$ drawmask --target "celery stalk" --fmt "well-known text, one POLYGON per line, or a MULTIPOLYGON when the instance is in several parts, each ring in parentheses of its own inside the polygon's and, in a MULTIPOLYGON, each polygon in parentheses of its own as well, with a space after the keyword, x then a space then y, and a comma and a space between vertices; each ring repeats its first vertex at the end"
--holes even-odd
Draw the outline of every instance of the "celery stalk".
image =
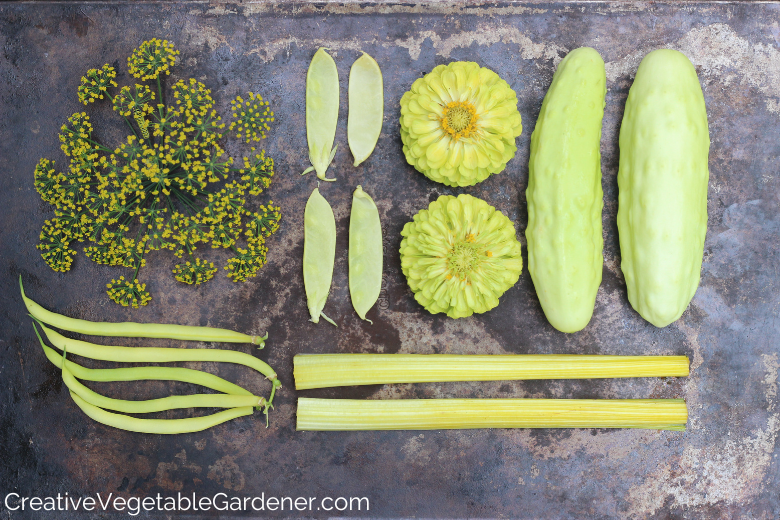
POLYGON ((312 431, 467 429, 480 428, 636 428, 662 430, 685 430, 688 415, 685 401, 680 399, 588 400, 566 399, 423 399, 401 400, 362 400, 298 398, 297 430, 312 431))
POLYGON ((546 379, 571 379, 687 376, 689 372, 689 362, 687 356, 627 356, 605 355, 462 355, 434 354, 430 355, 408 354, 301 354, 294 356, 294 376, 297 390, 340 386, 401 383, 546 379))

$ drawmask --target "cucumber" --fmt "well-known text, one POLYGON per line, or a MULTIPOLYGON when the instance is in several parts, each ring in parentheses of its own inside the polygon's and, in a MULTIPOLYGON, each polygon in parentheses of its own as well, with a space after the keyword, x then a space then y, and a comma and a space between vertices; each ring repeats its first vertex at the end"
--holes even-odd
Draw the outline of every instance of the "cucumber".
POLYGON ((699 284, 707 222, 708 156, 710 143, 704 97, 695 69, 686 56, 674 50, 662 49, 651 52, 642 60, 629 93, 619 137, 620 155, 618 179, 619 195, 618 226, 623 272, 631 305, 645 319, 657 327, 664 327, 677 320, 688 306, 699 284))
POLYGON ((603 253, 602 221, 603 195, 601 183, 600 142, 606 90, 605 65, 599 53, 591 48, 583 47, 571 51, 559 64, 544 100, 531 141, 529 165, 529 181, 526 193, 529 219, 526 233, 530 273, 544 313, 553 327, 564 332, 575 332, 584 328, 591 319, 598 289, 602 279, 603 253))

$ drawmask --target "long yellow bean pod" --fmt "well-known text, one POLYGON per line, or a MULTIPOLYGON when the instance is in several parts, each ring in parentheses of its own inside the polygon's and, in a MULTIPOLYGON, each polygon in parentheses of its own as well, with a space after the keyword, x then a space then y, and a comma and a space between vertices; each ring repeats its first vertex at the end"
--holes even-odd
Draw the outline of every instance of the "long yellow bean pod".
POLYGON ((41 327, 50 343, 62 351, 93 359, 120 362, 142 362, 146 363, 163 362, 202 362, 206 361, 215 362, 223 362, 239 364, 255 369, 272 381, 277 381, 277 375, 271 367, 259 359, 241 352, 216 349, 193 349, 134 347, 98 345, 78 340, 67 338, 41 324, 41 327))
POLYGON ((78 381, 69 371, 67 363, 62 366, 62 373, 63 381, 71 392, 75 394, 90 404, 104 409, 113 410, 124 413, 133 413, 137 414, 158 412, 172 409, 193 408, 215 408, 260 407, 265 405, 265 399, 261 397, 250 395, 206 394, 182 395, 170 396, 158 399, 131 401, 111 398, 100 394, 90 389, 78 381))
POLYGON ((226 329, 206 327, 165 324, 126 322, 121 323, 95 322, 67 317, 47 310, 26 296, 22 284, 21 275, 19 280, 22 297, 29 313, 38 320, 51 326, 68 331, 87 335, 128 337, 165 338, 189 341, 242 343, 252 343, 263 349, 266 336, 257 336, 245 334, 226 329))
POLYGON ((687 422, 687 408, 683 399, 635 400, 520 399, 423 399, 401 400, 361 400, 298 398, 297 430, 322 431, 366 430, 413 430, 499 428, 634 428, 664 430, 684 430, 687 422))
POLYGON ((689 359, 685 356, 627 356, 605 355, 460 355, 438 354, 427 355, 413 354, 299 354, 294 357, 294 373, 297 390, 341 386, 400 383, 549 379, 572 379, 687 376, 689 372, 689 359))
MULTIPOLYGON (((151 366, 107 369, 91 369, 80 365, 70 360, 65 360, 68 370, 75 377, 83 380, 105 382, 152 380, 179 381, 203 386, 225 394, 251 396, 252 393, 237 385, 215 375, 203 371, 177 367, 169 367, 151 366)), ((52 364, 61 369, 64 361, 62 355, 45 345, 36 327, 34 329, 46 356, 52 364)))
POLYGON ((237 408, 233 408, 202 417, 178 419, 141 419, 107 411, 88 403, 71 391, 71 397, 87 416, 100 423, 120 429, 142 433, 161 434, 175 434, 201 431, 241 416, 251 415, 254 409, 250 406, 237 408))

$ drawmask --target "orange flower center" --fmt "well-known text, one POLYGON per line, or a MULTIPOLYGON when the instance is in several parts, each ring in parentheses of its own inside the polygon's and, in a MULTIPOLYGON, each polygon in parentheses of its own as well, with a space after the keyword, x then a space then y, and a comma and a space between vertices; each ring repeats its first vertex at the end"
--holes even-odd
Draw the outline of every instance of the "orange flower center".
POLYGON ((449 102, 444 109, 444 112, 441 121, 442 128, 456 141, 461 138, 468 137, 476 131, 476 125, 478 118, 476 110, 472 104, 464 101, 462 102, 449 102))

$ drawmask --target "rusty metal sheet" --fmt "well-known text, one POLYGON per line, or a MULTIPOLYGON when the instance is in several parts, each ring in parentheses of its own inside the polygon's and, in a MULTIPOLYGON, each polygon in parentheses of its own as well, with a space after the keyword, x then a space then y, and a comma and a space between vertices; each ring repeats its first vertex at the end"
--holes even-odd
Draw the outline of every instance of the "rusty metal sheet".
MULTIPOLYGON (((0 295, 0 371, 4 388, 0 405, 0 438, 4 450, 0 486, 4 493, 81 496, 112 493, 123 497, 185 494, 245 496, 369 497, 371 510, 350 515, 577 518, 777 518, 780 513, 778 370, 780 287, 780 5, 772 2, 663 3, 659 2, 377 3, 41 3, 0 5, 0 295), (139 311, 121 308, 108 301, 103 286, 121 271, 92 264, 80 253, 69 274, 51 272, 35 249, 42 222, 53 214, 33 190, 32 172, 40 156, 65 162, 56 137, 60 126, 79 106, 74 92, 85 69, 112 62, 125 72, 125 58, 142 40, 157 36, 174 41, 182 56, 172 78, 196 77, 212 89, 224 117, 231 97, 251 89, 268 99, 278 118, 264 146, 276 161, 276 178, 262 198, 282 205, 283 226, 269 241, 268 265, 249 283, 233 284, 221 272, 212 282, 195 288, 177 283, 170 273, 175 258, 160 252, 143 275, 155 299, 139 311), (491 313, 458 320, 430 315, 416 304, 400 270, 398 252, 401 226, 439 194, 467 192, 487 200, 513 219, 525 247, 527 163, 530 135, 555 67, 568 50, 585 45, 599 49, 607 64, 608 90, 602 145, 603 162, 605 265, 593 320, 583 332, 567 335, 553 330, 543 316, 527 270, 491 313), (207 324, 270 334, 267 348, 258 355, 277 369, 284 384, 267 429, 260 413, 191 435, 157 436, 128 433, 93 423, 77 409, 36 343, 15 284, 21 274, 31 295, 49 308, 81 318, 207 324), (708 107, 711 134, 709 220, 701 286, 680 321, 660 330, 641 319, 628 303, 621 271, 616 223, 619 124, 628 90, 642 55, 661 46, 686 52, 698 70, 708 107), (328 433, 294 431, 297 395, 370 398, 433 397, 686 398, 691 416, 687 432, 612 430, 506 430, 328 433), (399 98, 415 78, 450 60, 474 60, 499 72, 517 92, 524 125, 517 154, 503 173, 469 189, 451 189, 427 180, 404 162, 399 134, 399 98), (304 352, 686 354, 692 361, 690 378, 680 379, 401 385, 294 392, 291 357, 304 352), (337 137, 340 148, 331 170, 340 180, 321 188, 337 216, 338 248, 332 291, 326 310, 341 326, 308 323, 301 276, 303 206, 317 179, 298 175, 307 165, 303 85, 308 62, 318 46, 330 47, 342 81, 342 102, 337 137), (360 183, 377 202, 385 236, 385 275, 380 304, 368 314, 375 324, 362 323, 351 309, 347 279, 347 234, 351 192, 360 183), (346 78, 361 49, 377 58, 385 76, 386 114, 377 149, 365 164, 355 169, 346 145, 346 78)), ((190 388, 157 382, 94 387, 122 397, 160 396, 190 388)), ((205 368, 261 392, 268 387, 242 368, 203 364, 205 368)), ((177 342, 137 340, 128 345, 172 345, 177 342)), ((1 518, 27 518, 0 505, 1 518)), ((100 115, 95 127, 110 128, 111 120, 100 115)), ((50 518, 71 518, 61 511, 50 518)))

